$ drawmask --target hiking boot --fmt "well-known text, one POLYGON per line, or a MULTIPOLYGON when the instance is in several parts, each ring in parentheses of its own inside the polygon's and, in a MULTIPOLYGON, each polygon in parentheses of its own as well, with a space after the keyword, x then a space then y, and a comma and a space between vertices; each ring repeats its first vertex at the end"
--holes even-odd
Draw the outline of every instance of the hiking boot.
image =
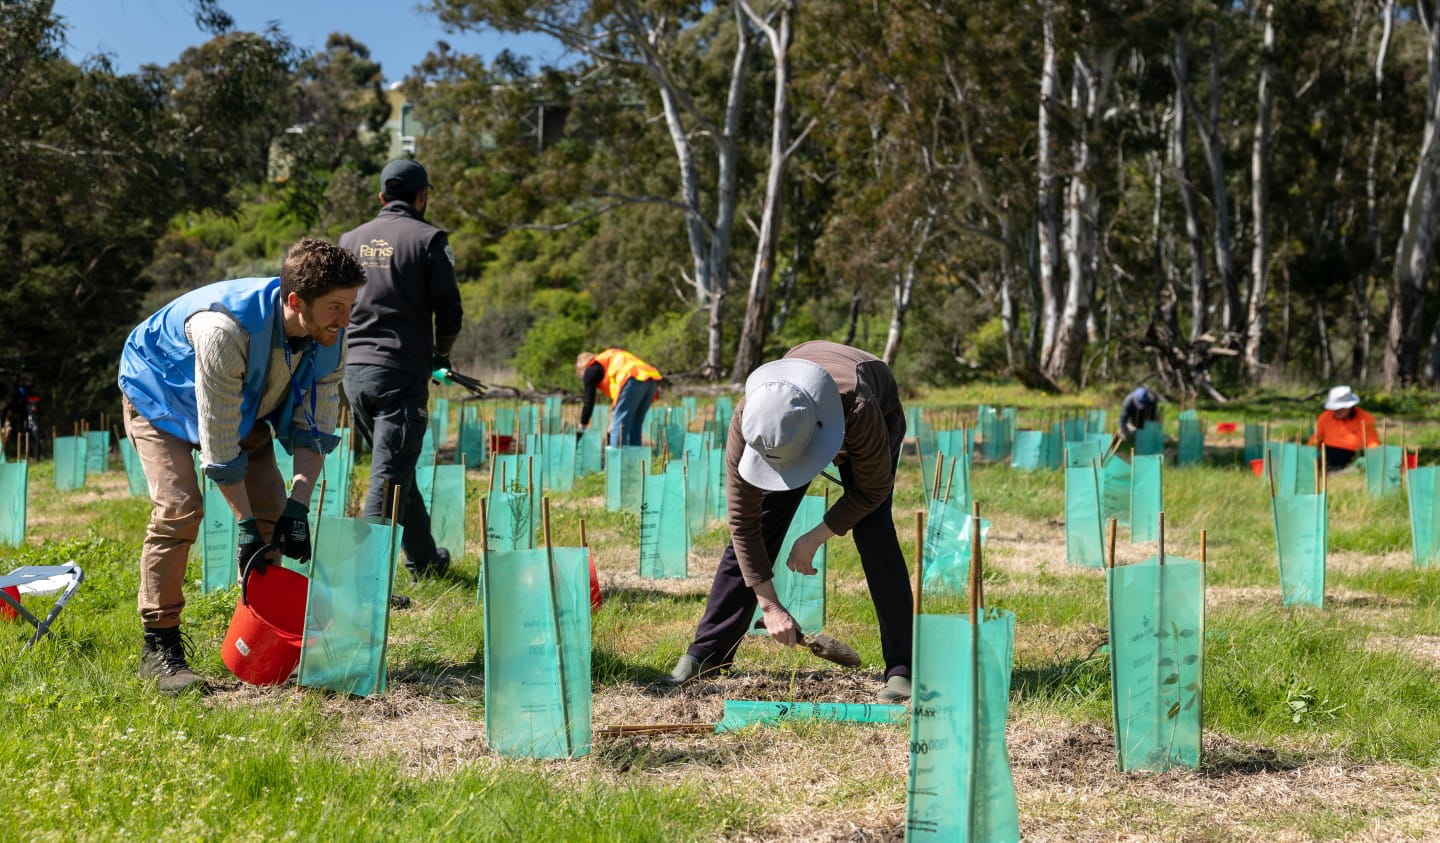
POLYGON ((204 690, 206 686, 204 680, 192 671, 187 662, 186 650, 193 650, 188 635, 183 635, 178 627, 163 629, 145 629, 138 671, 139 678, 154 681, 160 692, 174 696, 192 689, 204 690))
POLYGON ((687 653, 680 657, 675 667, 669 675, 658 681, 660 685, 675 688, 683 686, 696 679, 709 675, 715 675, 728 666, 700 660, 687 653))
POLYGON ((878 693, 878 697, 882 702, 893 703, 903 702, 910 699, 912 690, 911 681, 909 677, 901 675, 894 675, 887 678, 883 687, 878 693))

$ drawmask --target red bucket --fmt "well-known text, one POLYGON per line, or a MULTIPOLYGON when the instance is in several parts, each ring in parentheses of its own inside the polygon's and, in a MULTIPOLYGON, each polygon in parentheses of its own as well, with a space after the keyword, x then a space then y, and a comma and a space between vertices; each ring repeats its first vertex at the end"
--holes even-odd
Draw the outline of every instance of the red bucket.
POLYGON ((587 554, 589 562, 590 594, 590 603, 592 611, 600 608, 603 602, 603 596, 598 579, 598 573, 594 563, 593 550, 587 548, 587 554))
POLYGON ((1411 453, 1407 452, 1405 456, 1406 462, 1406 467, 1409 469, 1414 469, 1418 467, 1418 451, 1411 453))
MULTIPOLYGON (((18 618, 19 614, 17 610, 4 600, 0 598, 0 620, 8 621, 12 621, 18 618)), ((19 586, 9 586, 1 589, 18 603, 21 601, 19 586)))
POLYGON ((1236 433, 1238 428, 1238 423, 1234 422, 1219 422, 1216 426, 1216 430, 1218 434, 1236 433))
POLYGON ((1249 461, 1250 466, 1253 474, 1258 477, 1263 476, 1265 460, 1263 459, 1253 459, 1249 461))
POLYGON ((240 597, 222 646, 222 660, 236 677, 251 685, 270 685, 285 682, 299 663, 309 581, 302 575, 273 564, 261 572, 247 572, 240 597))
POLYGON ((512 436, 497 434, 492 434, 490 438, 490 450, 491 454, 513 454, 518 453, 516 446, 515 438, 512 436))

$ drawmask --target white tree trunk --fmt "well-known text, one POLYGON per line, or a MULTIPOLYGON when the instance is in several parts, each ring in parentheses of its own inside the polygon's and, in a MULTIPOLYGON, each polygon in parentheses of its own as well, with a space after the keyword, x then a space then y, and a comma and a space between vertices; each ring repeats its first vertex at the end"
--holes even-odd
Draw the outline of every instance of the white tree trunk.
POLYGON ((1269 231, 1267 213, 1268 202, 1269 148, 1275 67, 1274 0, 1267 0, 1264 5, 1264 30, 1257 102, 1257 116, 1253 136, 1251 162, 1252 189, 1251 194, 1254 232, 1251 266, 1252 285, 1246 324, 1247 331, 1244 352, 1245 365, 1251 382, 1257 384, 1264 369, 1262 347, 1268 290, 1269 231))
POLYGON ((1057 61, 1051 0, 1042 0, 1043 57, 1037 132, 1037 160, 1038 188, 1037 211, 1038 245, 1038 272, 1041 306, 1039 317, 1041 325, 1040 360, 1048 359, 1055 341, 1063 292, 1058 277, 1059 229, 1058 198, 1055 186, 1054 154, 1050 134, 1050 111, 1058 105, 1057 61))
POLYGON ((901 272, 897 274, 892 289, 892 313, 882 358, 888 365, 893 366, 897 358, 903 332, 904 321, 910 307, 918 266, 929 244, 939 212, 938 208, 932 206, 927 211, 914 247, 901 272))
POLYGON ((1176 86, 1174 101, 1174 125, 1172 137, 1172 155, 1184 213, 1186 239, 1189 247, 1191 299, 1191 340, 1195 341, 1209 330, 1209 291, 1199 213, 1198 198, 1190 175, 1187 143, 1188 87, 1188 48, 1186 32, 1176 33, 1172 58, 1172 70, 1176 86))

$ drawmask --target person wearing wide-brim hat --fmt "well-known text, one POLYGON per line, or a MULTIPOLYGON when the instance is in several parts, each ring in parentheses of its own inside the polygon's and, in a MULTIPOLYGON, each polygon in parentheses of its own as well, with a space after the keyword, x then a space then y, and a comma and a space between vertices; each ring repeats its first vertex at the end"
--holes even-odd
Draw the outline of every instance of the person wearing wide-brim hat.
POLYGON ((852 532, 878 618, 886 673, 880 699, 895 701, 909 698, 912 637, 912 594, 892 515, 892 495, 906 426, 898 386, 888 365, 864 351, 832 342, 816 341, 795 346, 784 358, 758 367, 746 381, 745 395, 733 412, 726 448, 728 509, 732 541, 723 552, 695 638, 664 683, 675 687, 732 665, 737 647, 747 634, 758 601, 770 636, 786 646, 798 643, 800 628, 778 598, 771 576, 778 561, 801 575, 814 575, 813 555, 828 538, 852 532), (844 492, 820 521, 795 541, 787 560, 775 559, 808 486, 833 460, 844 492))
POLYGON ((1380 445, 1373 416, 1359 407, 1360 399, 1347 384, 1330 388, 1322 413, 1317 420, 1316 429, 1309 441, 1309 445, 1323 445, 1325 449, 1325 461, 1329 470, 1339 470, 1348 466, 1354 459, 1358 451, 1380 445))

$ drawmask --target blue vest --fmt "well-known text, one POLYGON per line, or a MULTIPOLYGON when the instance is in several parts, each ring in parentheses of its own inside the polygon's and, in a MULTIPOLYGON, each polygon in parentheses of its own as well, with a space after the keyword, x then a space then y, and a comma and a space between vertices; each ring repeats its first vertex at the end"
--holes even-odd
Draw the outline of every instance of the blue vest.
MULTIPOLYGON (((284 340, 279 278, 247 278, 210 284, 180 296, 138 325, 130 334, 124 346, 119 369, 119 386, 141 415, 158 429, 191 443, 200 443, 198 413, 195 391, 195 352, 185 334, 185 322, 194 314, 209 310, 230 313, 250 337, 246 371, 242 388, 241 417, 236 442, 247 436, 255 424, 273 347, 284 340)), ((313 353, 303 353, 294 377, 308 405, 310 385, 337 369, 344 340, 343 330, 339 341, 328 348, 312 342, 313 353)), ((280 407, 267 418, 283 446, 290 452, 293 433, 294 389, 290 389, 280 407)))

